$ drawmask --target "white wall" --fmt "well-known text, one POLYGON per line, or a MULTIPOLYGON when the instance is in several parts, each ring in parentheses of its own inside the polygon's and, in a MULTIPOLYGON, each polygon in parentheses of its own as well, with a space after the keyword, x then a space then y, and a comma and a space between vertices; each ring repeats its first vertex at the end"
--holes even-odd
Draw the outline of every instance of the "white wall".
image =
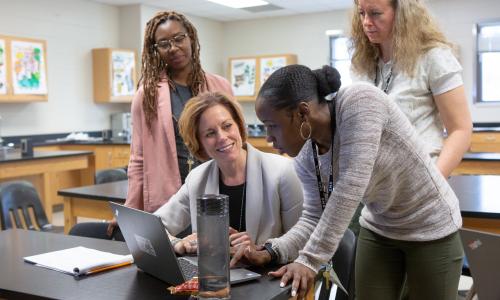
POLYGON ((475 39, 473 35, 473 28, 475 23, 493 19, 500 20, 500 1, 496 0, 435 0, 429 3, 429 8, 437 19, 448 38, 459 46, 460 58, 463 68, 463 73, 464 83, 468 98, 471 104, 471 109, 472 117, 474 122, 500 122, 500 104, 472 104, 473 94, 473 90, 475 79, 475 39))
MULTIPOLYGON (((317 68, 329 63, 329 39, 324 32, 329 29, 340 29, 347 31, 349 15, 346 10, 333 12, 308 14, 293 16, 224 23, 224 61, 226 70, 229 57, 247 56, 251 55, 284 54, 288 53, 297 55, 298 63, 306 65, 312 68, 317 68)), ((243 108, 247 123, 260 123, 255 115, 253 103, 244 103, 243 108)))
MULTIPOLYGON (((49 101, 38 103, 10 104, 0 103, 0 114, 3 118, 1 132, 3 136, 97 130, 109 128, 109 115, 114 112, 130 110, 130 104, 97 104, 93 102, 92 89, 92 70, 91 49, 101 47, 117 47, 137 49, 139 58, 145 24, 160 8, 141 5, 132 5, 117 7, 80 0, 0 0, 0 34, 47 40, 49 101)), ((347 10, 303 15, 232 22, 219 22, 200 17, 187 15, 199 31, 202 64, 207 71, 225 75, 229 57, 251 55, 289 53, 297 54, 299 63, 315 68, 328 63, 329 50, 328 39, 324 32, 328 29, 344 29, 347 33, 349 19, 347 10)), ((470 102, 474 122, 500 122, 500 104, 472 105, 472 91, 474 80, 474 39, 472 33, 473 24, 478 21, 500 17, 500 0, 433 0, 428 5, 437 18, 448 37, 459 46, 466 90, 470 102)), ((253 103, 243 105, 248 123, 259 122, 255 117, 253 103)))
POLYGON ((0 0, 0 34, 47 40, 48 85, 49 97, 48 102, 16 104, 8 104, 0 103, 0 114, 2 118, 2 136, 65 132, 85 130, 101 130, 109 127, 109 113, 128 110, 130 105, 122 104, 105 105, 93 103, 92 86, 92 68, 91 49, 101 47, 117 47, 119 42, 119 12, 118 8, 87 1, 75 0, 24 0, 18 1, 0 0))
MULTIPOLYGON (((330 29, 342 29, 347 33, 349 32, 350 10, 264 19, 224 23, 225 63, 226 65, 229 57, 268 54, 292 53, 298 55, 298 62, 314 69, 328 63, 329 55, 329 45, 325 30, 330 29)), ((474 72, 474 48, 475 42, 472 32, 473 24, 482 20, 495 18, 500 19, 500 0, 434 0, 427 3, 429 8, 436 17, 442 29, 450 40, 458 45, 460 49, 460 60, 463 66, 464 83, 474 122, 500 122, 500 104, 472 104, 474 72)), ((258 122, 253 111, 253 103, 247 103, 243 105, 246 119, 248 123, 258 122)))

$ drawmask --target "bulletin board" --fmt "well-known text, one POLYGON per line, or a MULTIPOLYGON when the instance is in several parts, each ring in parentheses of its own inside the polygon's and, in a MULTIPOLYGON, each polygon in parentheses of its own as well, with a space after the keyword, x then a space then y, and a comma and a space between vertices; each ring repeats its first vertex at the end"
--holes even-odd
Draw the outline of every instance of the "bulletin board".
POLYGON ((48 101, 48 95, 47 66, 46 55, 46 42, 41 40, 0 35, 0 102, 48 101))
POLYGON ((256 98, 261 86, 274 71, 284 66, 297 63, 297 59, 296 55, 290 54, 279 54, 275 55, 267 55, 229 58, 228 71, 229 80, 235 97, 238 101, 255 101, 256 98))

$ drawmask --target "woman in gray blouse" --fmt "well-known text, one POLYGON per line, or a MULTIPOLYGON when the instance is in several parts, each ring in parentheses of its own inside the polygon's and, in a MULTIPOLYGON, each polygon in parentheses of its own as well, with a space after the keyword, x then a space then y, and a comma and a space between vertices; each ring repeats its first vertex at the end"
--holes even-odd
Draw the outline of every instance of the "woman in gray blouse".
POLYGON ((295 168, 304 189, 304 211, 297 224, 282 237, 268 240, 265 247, 247 248, 238 252, 254 263, 263 264, 271 262, 289 263, 271 274, 281 278, 281 286, 292 282, 292 296, 298 293, 300 299, 312 284, 317 272, 333 255, 359 203, 365 204, 360 220, 361 230, 358 240, 355 283, 357 299, 397 299, 406 273, 408 277, 410 299, 455 299, 461 267, 463 253, 458 231, 462 224, 457 198, 432 160, 411 124, 394 102, 390 101, 382 91, 370 85, 359 83, 340 89, 340 76, 336 70, 327 66, 315 71, 301 65, 291 65, 274 72, 260 90, 256 105, 257 116, 267 127, 268 141, 281 152, 295 157, 295 168))

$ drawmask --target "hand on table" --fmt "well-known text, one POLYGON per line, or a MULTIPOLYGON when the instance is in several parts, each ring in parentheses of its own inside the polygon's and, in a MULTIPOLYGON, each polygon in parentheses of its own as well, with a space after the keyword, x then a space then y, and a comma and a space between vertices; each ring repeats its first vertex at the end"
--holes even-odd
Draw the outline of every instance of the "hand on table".
POLYGON ((252 243, 249 245, 243 245, 237 248, 235 253, 232 256, 230 263, 230 267, 234 267, 240 260, 244 261, 244 262, 252 265, 261 266, 268 264, 271 260, 271 256, 268 251, 263 248, 263 246, 257 246, 252 243))
POLYGON ((303 299, 306 295, 308 290, 313 286, 316 274, 316 272, 309 268, 301 264, 297 263, 291 263, 284 266, 277 270, 278 271, 269 272, 269 275, 276 277, 281 277, 280 287, 283 287, 287 285, 290 280, 292 280, 292 287, 291 296, 294 297, 298 294, 298 299, 303 299))
POLYGON ((196 253, 197 251, 197 233, 193 233, 185 237, 174 245, 174 250, 177 254, 181 255, 188 254, 196 253))

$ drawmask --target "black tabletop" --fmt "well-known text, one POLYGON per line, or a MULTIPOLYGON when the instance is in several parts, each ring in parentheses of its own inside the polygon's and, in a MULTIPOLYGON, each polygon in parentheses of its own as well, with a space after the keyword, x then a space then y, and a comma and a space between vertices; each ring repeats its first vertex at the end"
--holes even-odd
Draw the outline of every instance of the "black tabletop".
MULTIPOLYGON (((76 279, 72 276, 55 271, 43 268, 24 262, 22 257, 78 246, 82 246, 118 254, 129 254, 125 243, 120 242, 23 230, 7 230, 0 232, 0 264, 1 268, 0 285, 0 298, 17 299, 104 299, 108 300, 117 299, 187 299, 187 296, 171 296, 167 289, 167 284, 139 270, 133 265, 76 279)), ((260 279, 231 287, 231 299, 253 299, 257 300, 272 299, 288 299, 288 288, 279 289, 279 282, 265 275, 260 279)))
POLYGON ((463 160, 467 161, 468 160, 490 161, 500 161, 500 153, 495 153, 479 152, 477 153, 471 152, 464 154, 463 159, 463 160))
POLYGON ((494 175, 466 175, 462 176, 452 176, 448 181, 458 198, 462 216, 464 217, 491 218, 500 219, 500 176, 494 175))
POLYGON ((0 157, 0 163, 7 163, 19 161, 23 161, 43 159, 48 159, 53 158, 73 156, 86 155, 93 154, 93 151, 34 151, 33 155, 24 157, 22 156, 20 151, 15 151, 17 152, 8 153, 5 157, 3 156, 0 157))
POLYGON ((62 196, 83 198, 95 200, 102 200, 118 202, 125 202, 127 195, 128 184, 128 180, 114 182, 94 185, 75 188, 71 188, 58 191, 58 195, 62 196))

